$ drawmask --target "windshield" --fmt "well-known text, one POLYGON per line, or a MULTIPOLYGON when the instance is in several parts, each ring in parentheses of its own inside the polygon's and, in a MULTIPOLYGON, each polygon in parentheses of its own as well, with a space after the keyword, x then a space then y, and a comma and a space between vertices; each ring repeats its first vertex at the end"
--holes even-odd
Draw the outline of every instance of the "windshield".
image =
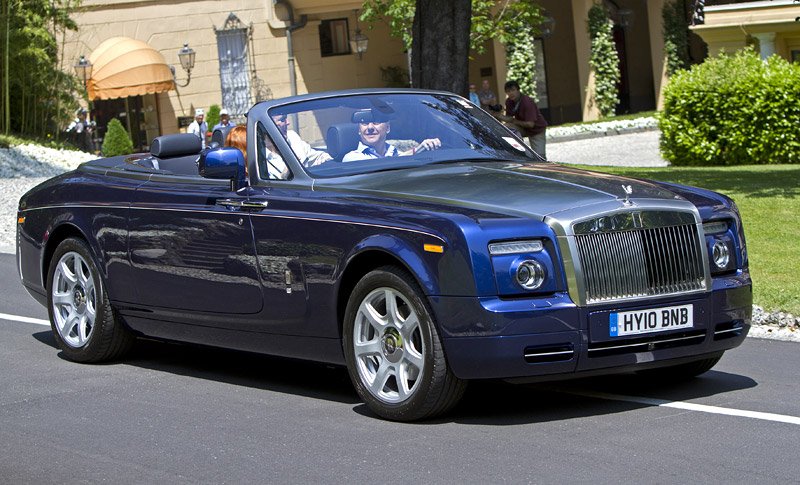
POLYGON ((309 173, 316 177, 331 177, 386 170, 400 169, 434 163, 510 160, 520 162, 540 161, 537 155, 491 116, 480 108, 455 95, 409 93, 405 94, 372 94, 345 96, 294 103, 269 109, 269 114, 298 159, 309 173))

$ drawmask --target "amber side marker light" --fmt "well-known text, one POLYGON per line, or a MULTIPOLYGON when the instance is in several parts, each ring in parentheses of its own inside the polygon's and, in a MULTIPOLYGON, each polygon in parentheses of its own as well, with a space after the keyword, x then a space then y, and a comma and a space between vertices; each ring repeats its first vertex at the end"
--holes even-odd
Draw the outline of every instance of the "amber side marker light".
POLYGON ((22 217, 18 217, 18 224, 22 224, 24 223, 26 218, 23 215, 22 217))
POLYGON ((444 247, 440 245, 428 244, 424 244, 424 249, 426 252, 439 253, 443 253, 444 249, 444 247))

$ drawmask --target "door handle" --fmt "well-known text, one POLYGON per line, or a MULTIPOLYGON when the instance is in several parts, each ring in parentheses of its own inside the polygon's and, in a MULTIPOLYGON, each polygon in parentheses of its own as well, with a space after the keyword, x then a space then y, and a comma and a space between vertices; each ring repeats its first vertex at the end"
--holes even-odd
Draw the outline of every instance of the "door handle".
POLYGON ((265 209, 268 205, 268 201, 250 201, 239 199, 218 199, 215 204, 217 205, 228 207, 234 209, 241 209, 251 211, 259 211, 265 209))

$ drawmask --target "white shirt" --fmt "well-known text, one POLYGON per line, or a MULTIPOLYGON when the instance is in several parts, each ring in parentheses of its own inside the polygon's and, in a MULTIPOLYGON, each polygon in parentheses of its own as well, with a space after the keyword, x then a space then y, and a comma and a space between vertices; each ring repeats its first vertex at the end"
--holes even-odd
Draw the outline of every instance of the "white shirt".
MULTIPOLYGON (((360 142, 355 150, 351 151, 344 155, 342 162, 348 162, 367 159, 377 158, 381 157, 374 148, 361 142, 360 142)), ((387 148, 383 157, 392 157, 401 155, 394 145, 387 144, 387 148)))
POLYGON ((286 140, 300 162, 307 167, 313 167, 331 159, 331 156, 327 153, 323 151, 314 149, 306 142, 293 130, 287 130, 286 140))
POLYGON ((204 121, 199 125, 196 119, 187 127, 187 133, 191 133, 197 135, 201 140, 202 148, 205 148, 205 138, 208 131, 208 124, 204 121))
POLYGON ((278 155, 267 149, 266 152, 266 156, 267 178, 271 180, 283 180, 288 179, 289 173, 288 167, 282 158, 278 155))

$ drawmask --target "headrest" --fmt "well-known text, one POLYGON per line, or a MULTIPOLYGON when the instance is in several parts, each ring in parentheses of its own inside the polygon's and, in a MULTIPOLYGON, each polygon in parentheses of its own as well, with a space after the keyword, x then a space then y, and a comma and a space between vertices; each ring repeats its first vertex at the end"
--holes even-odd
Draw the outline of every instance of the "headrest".
POLYGON ((216 142, 220 146, 224 146, 227 136, 229 132, 233 127, 232 125, 228 125, 228 126, 215 129, 212 133, 211 141, 212 143, 216 142))
POLYGON ((163 135, 155 138, 152 143, 150 153, 154 156, 160 158, 167 158, 186 155, 198 154, 202 148, 201 139, 197 136, 191 133, 182 133, 178 134, 163 135))
POLYGON ((386 106, 383 110, 375 109, 369 109, 359 110, 353 113, 351 120, 354 123, 381 123, 390 121, 395 117, 395 113, 390 107, 386 106))
POLYGON ((327 150, 334 159, 341 160, 344 155, 357 147, 359 139, 357 125, 349 123, 331 125, 327 130, 326 137, 327 150))

